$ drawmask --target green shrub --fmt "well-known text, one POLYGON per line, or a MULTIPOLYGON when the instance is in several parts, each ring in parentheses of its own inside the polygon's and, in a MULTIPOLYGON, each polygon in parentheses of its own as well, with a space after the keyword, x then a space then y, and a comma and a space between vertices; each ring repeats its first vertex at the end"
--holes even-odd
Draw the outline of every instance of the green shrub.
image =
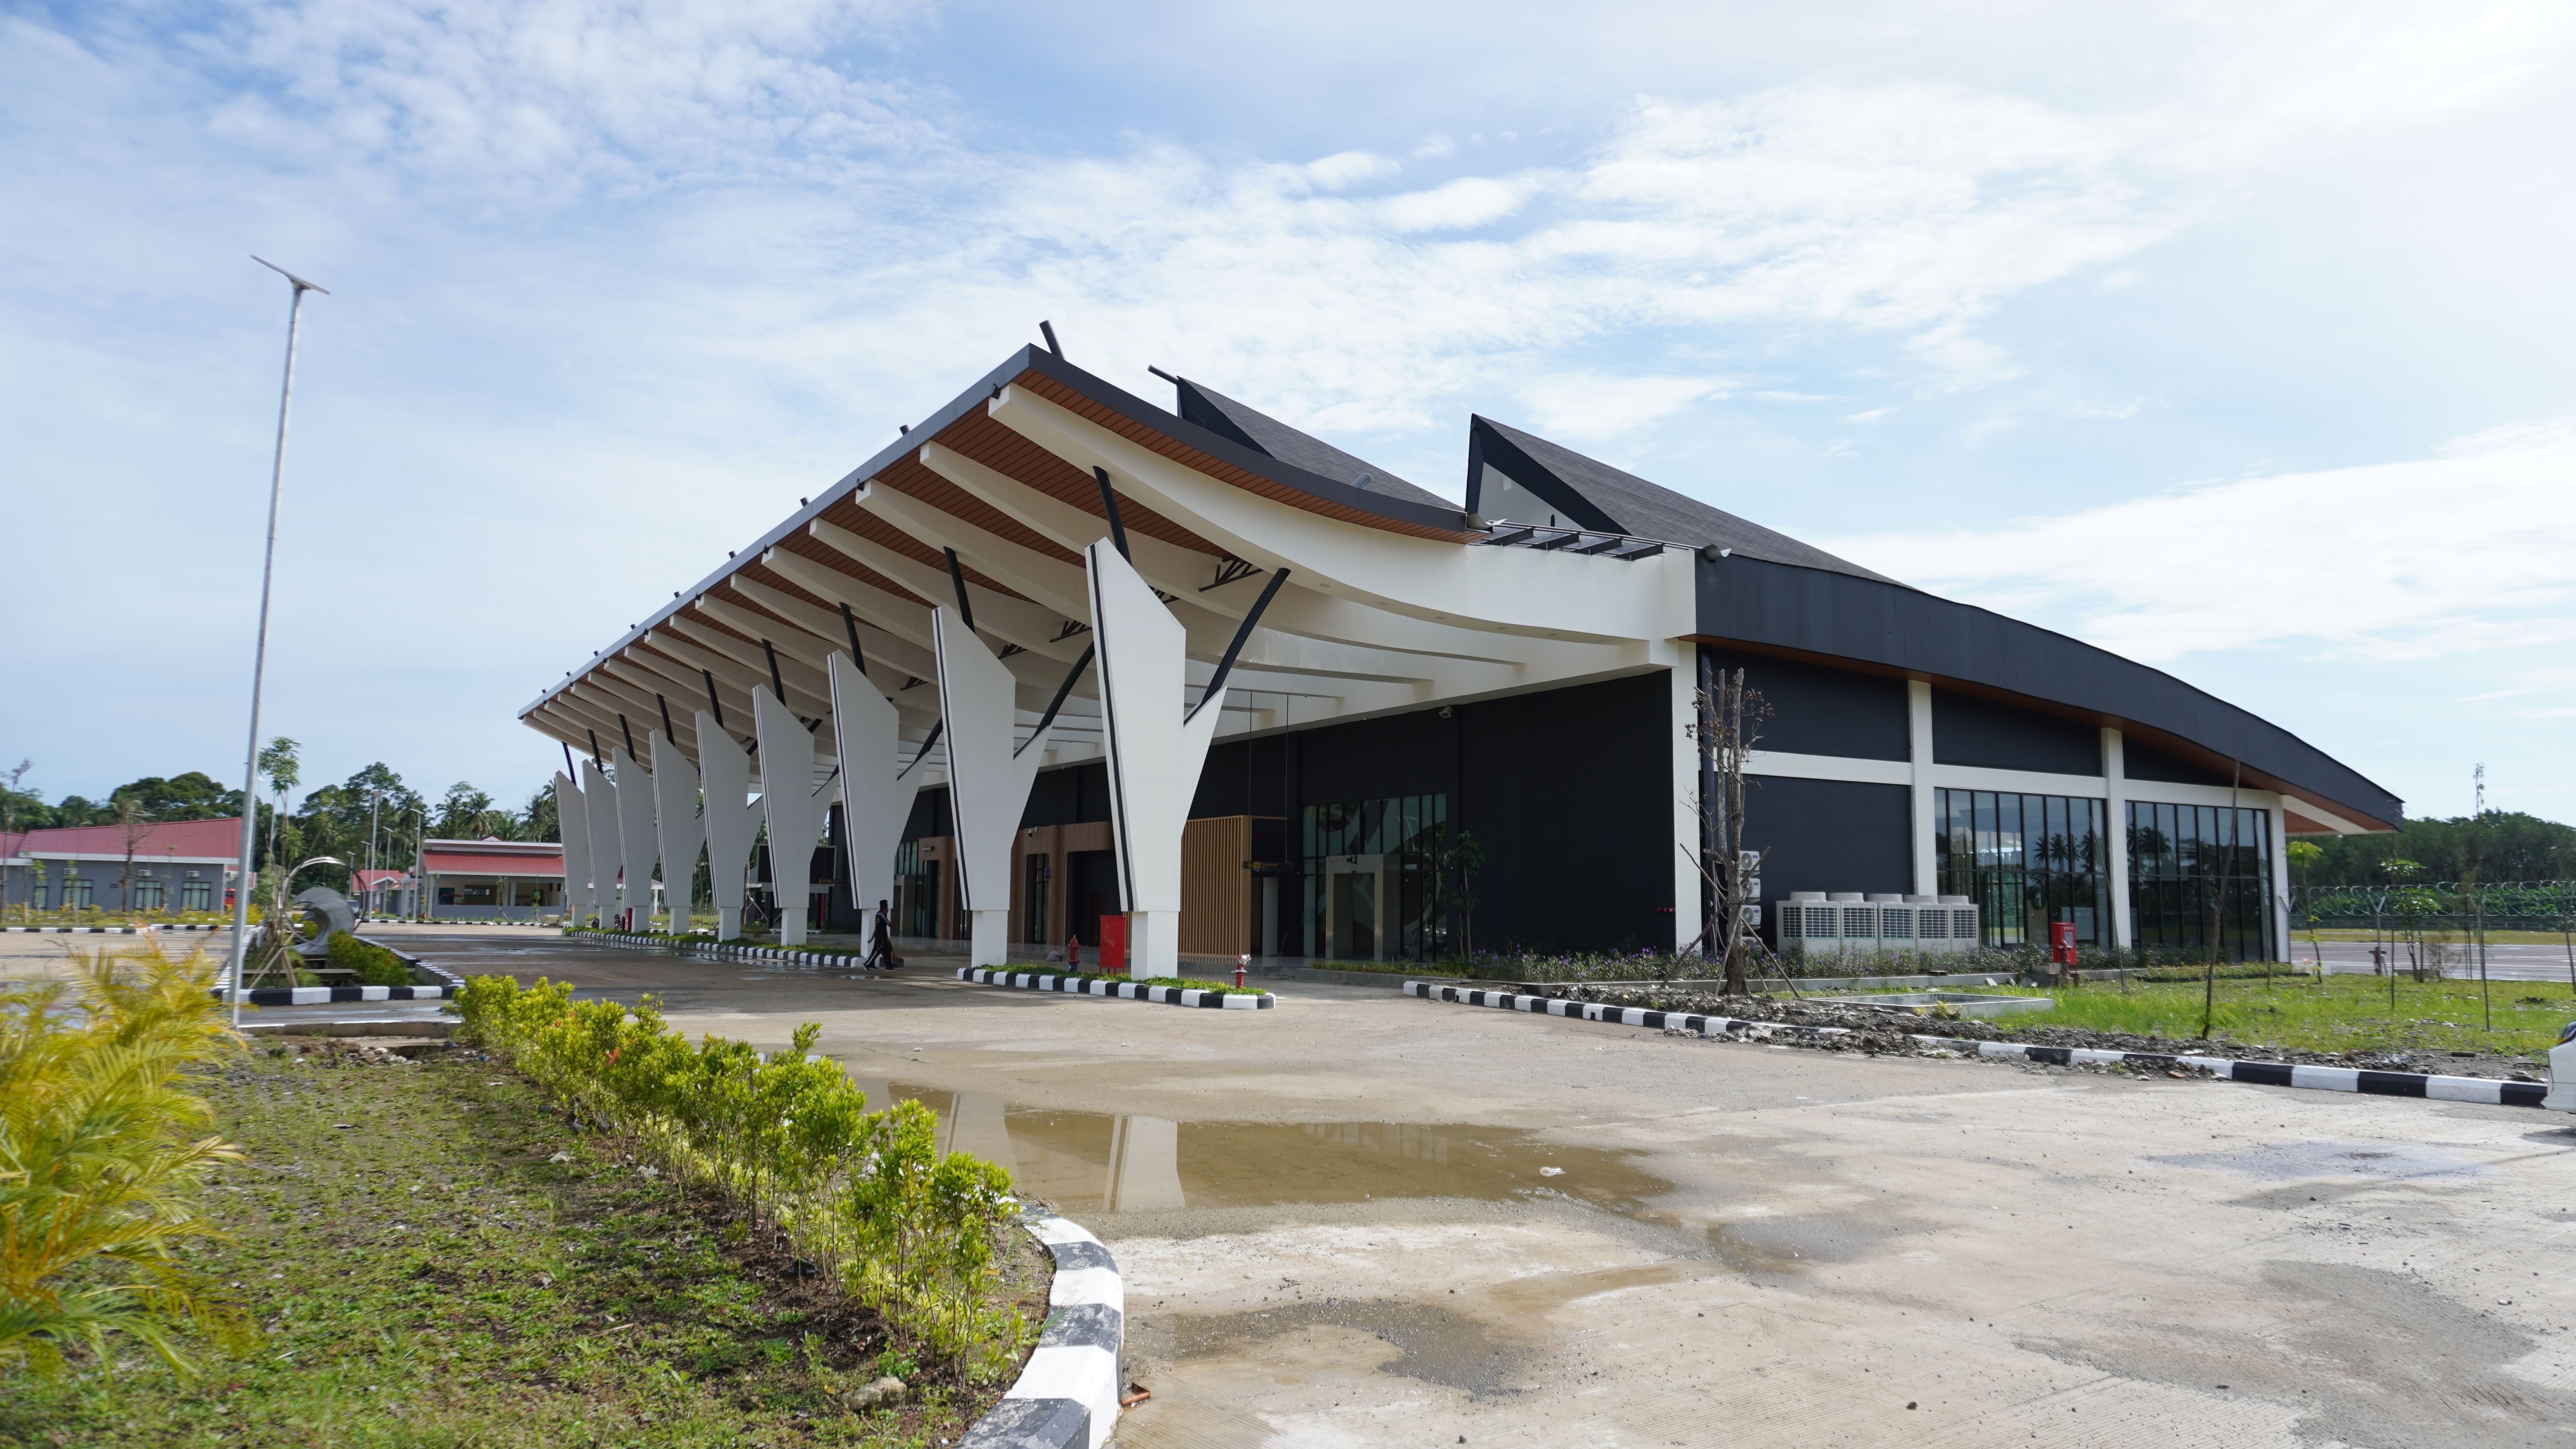
POLYGON ((910 1100, 874 1113, 837 1064, 806 1058, 820 1025, 800 1026, 789 1050, 769 1058, 745 1043, 709 1036, 696 1046, 664 1026, 658 1002, 648 995, 631 1010, 613 1001, 573 1001, 569 986, 543 981, 523 989, 507 976, 469 979, 453 1002, 466 1038, 504 1055, 542 1089, 683 1177, 711 1186, 760 1225, 784 1232, 905 1338, 983 1380, 1015 1361, 1032 1328, 1015 1306, 994 1303, 996 1241, 1013 1216, 1007 1172, 972 1156, 938 1152, 933 1113, 910 1100))
POLYGON ((383 986, 406 985, 413 983, 409 965, 392 951, 361 939, 345 931, 334 931, 326 942, 326 955, 333 967, 353 971, 361 984, 383 986))
POLYGON ((242 1155, 219 1137, 196 1135, 212 1119, 209 1104, 184 1089, 184 1072, 238 1053, 241 1041, 228 1029, 212 991, 217 965, 201 951, 176 960, 151 943, 138 953, 89 955, 78 983, 57 981, 0 992, 0 1366, 23 1365, 48 1376, 64 1370, 63 1347, 75 1344, 106 1360, 112 1333, 134 1337, 177 1371, 192 1369, 173 1339, 180 1325, 193 1323, 224 1341, 240 1341, 247 1329, 207 1283, 175 1256, 189 1240, 212 1233, 196 1211, 208 1170, 242 1155))

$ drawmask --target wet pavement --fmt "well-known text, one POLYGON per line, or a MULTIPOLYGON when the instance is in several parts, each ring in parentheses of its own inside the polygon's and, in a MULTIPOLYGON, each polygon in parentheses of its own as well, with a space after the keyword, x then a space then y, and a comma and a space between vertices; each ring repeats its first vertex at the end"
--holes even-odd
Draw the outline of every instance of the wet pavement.
POLYGON ((1941 1061, 1851 1058, 1428 1003, 1364 988, 1286 983, 1274 1012, 1222 1013, 962 986, 925 959, 893 979, 691 961, 518 934, 430 929, 406 944, 455 970, 569 978, 587 995, 660 995, 676 1026, 777 1046, 804 1020, 875 1098, 914 1096, 939 1111, 947 1144, 988 1156, 1109 1242, 1128 1278, 1129 1375, 1154 1391, 1118 1429, 1120 1446, 1924 1443, 2531 1445, 2576 1442, 2576 1278, 2553 1268, 2576 1241, 2576 1119, 2536 1111, 1941 1061))

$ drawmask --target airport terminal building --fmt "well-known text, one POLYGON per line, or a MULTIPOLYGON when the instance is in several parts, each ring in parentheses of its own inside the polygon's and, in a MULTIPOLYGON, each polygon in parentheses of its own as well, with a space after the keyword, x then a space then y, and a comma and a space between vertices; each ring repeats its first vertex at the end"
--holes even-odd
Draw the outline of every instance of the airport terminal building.
POLYGON ((1497 421, 1469 419, 1464 508, 1186 378, 1157 405, 1035 346, 1018 352, 567 675, 522 712, 526 724, 565 744, 566 889, 585 913, 617 917, 619 879, 687 878, 703 846, 721 909, 776 912, 784 929, 853 928, 878 899, 893 901, 898 934, 970 940, 976 960, 1098 936, 1102 916, 1122 915, 1147 967, 1189 952, 1399 960, 1480 948, 1673 948, 1698 936, 1702 914, 1696 698, 1705 670, 1739 670, 1766 710, 1748 769, 1745 846, 1764 851, 1763 892, 1968 899, 1986 945, 2038 944, 2062 921, 2085 943, 2279 955, 2288 937, 2286 837, 2391 830, 2403 808, 2388 792, 2286 731, 2149 667, 1990 611, 1942 599, 1497 421), (1483 862, 1463 883, 1454 868, 1467 835, 1483 862))

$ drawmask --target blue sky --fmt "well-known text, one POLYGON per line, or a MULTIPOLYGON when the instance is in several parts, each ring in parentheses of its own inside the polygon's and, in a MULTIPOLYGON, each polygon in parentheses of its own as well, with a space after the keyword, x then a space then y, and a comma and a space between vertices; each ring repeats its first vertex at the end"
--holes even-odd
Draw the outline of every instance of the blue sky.
POLYGON ((1153 397, 1147 363, 1211 381, 1440 492, 1460 491, 1466 413, 1495 415, 1942 593, 1987 603, 2143 659, 2281 722, 2436 815, 2464 812, 2479 761, 2498 805, 2576 821, 2576 285, 2563 261, 2576 201, 2563 182, 2576 14, 2552 5, 1209 5, 378 3, 0 6, 0 473, 14 627, 0 631, 0 749, 51 796, 189 768, 237 775, 284 292, 255 251, 334 288, 308 305, 270 673, 269 724, 308 743, 313 781, 383 758, 432 795, 457 778, 521 800, 554 761, 514 711, 560 673, 1053 320, 1075 360, 1153 397))

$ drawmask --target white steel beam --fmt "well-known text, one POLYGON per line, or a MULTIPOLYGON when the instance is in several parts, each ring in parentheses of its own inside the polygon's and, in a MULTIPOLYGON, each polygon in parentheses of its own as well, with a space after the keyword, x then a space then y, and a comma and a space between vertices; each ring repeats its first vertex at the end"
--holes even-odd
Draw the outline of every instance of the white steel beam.
POLYGON ((711 877, 711 891, 718 918, 718 940, 729 940, 741 936, 745 878, 755 841, 762 806, 749 798, 750 756, 721 729, 706 710, 697 711, 697 728, 704 744, 699 757, 704 822, 711 877))
POLYGON ((753 692, 756 724, 764 770, 761 802, 768 826, 770 878, 774 905, 779 909, 779 941, 782 946, 802 945, 807 938, 812 859, 838 781, 831 777, 815 785, 814 740, 803 721, 763 686, 753 692))
POLYGON ((699 773, 682 749, 656 728, 649 737, 659 850, 663 868, 664 894, 672 934, 684 934, 690 929, 695 867, 704 839, 704 824, 699 811, 699 773))

